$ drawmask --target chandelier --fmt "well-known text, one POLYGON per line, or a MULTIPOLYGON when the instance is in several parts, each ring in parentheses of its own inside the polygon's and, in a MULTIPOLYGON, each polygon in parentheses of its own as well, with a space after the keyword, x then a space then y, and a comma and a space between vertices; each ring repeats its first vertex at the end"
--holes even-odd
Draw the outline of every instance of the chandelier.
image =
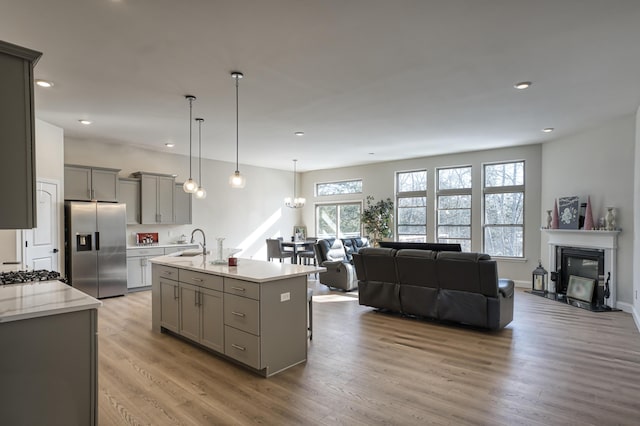
POLYGON ((297 159, 294 159, 293 162, 294 165, 293 170, 293 198, 289 197, 284 199, 285 206, 291 208, 300 208, 305 205, 306 199, 301 197, 296 197, 296 178, 297 176, 296 171, 296 167, 297 159))

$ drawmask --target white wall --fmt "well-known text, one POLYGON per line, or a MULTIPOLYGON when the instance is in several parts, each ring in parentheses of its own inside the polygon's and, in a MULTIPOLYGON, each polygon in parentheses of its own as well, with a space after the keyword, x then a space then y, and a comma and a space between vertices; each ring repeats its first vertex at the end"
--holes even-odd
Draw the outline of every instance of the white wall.
MULTIPOLYGON (((36 167, 36 179, 43 179, 56 180, 59 184, 59 214, 60 222, 59 227, 60 231, 59 236, 61 244, 59 248, 61 253, 63 253, 63 215, 62 192, 64 175, 63 162, 64 149, 63 134, 63 129, 57 127, 36 118, 35 123, 36 167)), ((21 231, 9 230, 0 230, 0 261, 22 261, 21 238, 21 231)), ((59 256, 59 260, 58 271, 62 271, 61 266, 63 262, 62 256, 59 256)), ((9 267, 5 269, 16 269, 16 267, 9 267)))
MULTIPOLYGON (((542 149, 542 202, 539 214, 542 218, 546 215, 545 211, 553 208, 554 198, 577 195, 584 201, 590 196, 594 220, 605 216, 607 206, 615 206, 617 214, 617 226, 622 229, 618 239, 618 275, 617 296, 619 302, 632 303, 634 219, 634 173, 635 115, 627 115, 610 120, 604 124, 577 134, 544 143, 542 149)), ((548 261, 548 247, 546 234, 541 241, 541 259, 548 261)))
POLYGON ((634 267, 633 274, 633 295, 634 317, 637 325, 640 330, 640 108, 638 108, 635 119, 636 126, 635 131, 635 160, 634 164, 635 168, 634 189, 634 242, 633 263, 634 267))
POLYGON ((427 168, 429 215, 427 221, 427 240, 433 243, 435 234, 435 208, 433 195, 435 191, 435 169, 439 167, 471 165, 473 177, 472 214, 472 251, 482 251, 481 205, 482 195, 481 175, 483 163, 513 160, 525 160, 526 189, 525 202, 525 260, 498 260, 499 273, 501 277, 508 277, 518 281, 520 285, 531 285, 531 273, 535 268, 540 255, 540 228, 542 221, 540 214, 540 194, 541 146, 538 144, 526 146, 420 158, 408 160, 378 163, 360 166, 308 172, 302 174, 301 185, 303 196, 307 198, 307 204, 303 210, 303 224, 307 226, 309 235, 315 235, 314 210, 315 204, 329 201, 364 200, 368 194, 374 196, 376 201, 387 197, 394 199, 395 183, 395 172, 427 168), (352 179, 363 179, 363 194, 356 196, 315 197, 314 188, 315 183, 321 182, 352 179))
MULTIPOLYGON (((239 190, 230 189, 227 178, 235 169, 235 164, 203 159, 202 185, 207 191, 207 198, 203 200, 193 199, 193 225, 180 226, 174 225, 141 225, 128 227, 129 244, 134 243, 131 234, 137 232, 158 232, 161 243, 175 242, 181 234, 190 236, 193 229, 200 227, 206 232, 208 248, 214 248, 216 237, 225 237, 224 246, 242 248, 243 252, 239 256, 266 260, 266 248, 265 239, 275 236, 291 237, 299 212, 284 207, 283 200, 291 191, 292 172, 283 171, 240 164, 240 170, 247 178, 246 188, 239 190)), ((92 141, 67 138, 65 142, 65 163, 107 167, 121 169, 120 177, 128 177, 132 172, 143 171, 177 175, 176 182, 182 182, 188 178, 189 168, 188 157, 169 153, 153 151, 121 145, 100 143, 92 141)), ((197 161, 194 157, 193 178, 198 181, 197 161)), ((195 239, 200 242, 200 235, 195 239)))

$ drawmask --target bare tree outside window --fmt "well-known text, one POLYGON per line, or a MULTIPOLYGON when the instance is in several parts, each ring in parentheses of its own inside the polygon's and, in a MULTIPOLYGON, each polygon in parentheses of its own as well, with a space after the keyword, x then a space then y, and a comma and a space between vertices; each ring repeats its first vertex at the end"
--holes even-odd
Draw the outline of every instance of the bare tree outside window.
POLYGON ((437 242, 442 243, 459 243, 463 251, 471 251, 471 222, 472 170, 471 166, 438 169, 437 174, 437 242))
POLYGON ((495 164, 484 165, 484 251, 493 256, 516 257, 524 257, 524 201, 525 197, 524 166, 524 161, 495 164))
POLYGON ((427 230, 427 174, 426 170, 417 170, 419 171, 399 172, 396 173, 396 215, 397 221, 396 233, 398 241, 419 242, 426 242, 427 230))
POLYGON ((336 204, 324 204, 316 206, 316 236, 319 238, 344 238, 357 237, 361 236, 361 224, 360 219, 362 207, 362 203, 340 203, 336 204))
POLYGON ((320 183, 316 184, 316 192, 317 196, 325 196, 347 194, 357 194, 362 193, 362 180, 360 179, 358 180, 343 181, 333 182, 328 182, 320 183))

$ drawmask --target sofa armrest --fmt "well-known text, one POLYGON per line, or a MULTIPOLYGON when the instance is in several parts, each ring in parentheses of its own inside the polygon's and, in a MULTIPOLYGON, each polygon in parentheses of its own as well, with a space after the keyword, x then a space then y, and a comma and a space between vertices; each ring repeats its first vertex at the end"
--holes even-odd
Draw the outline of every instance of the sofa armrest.
POLYGON ((498 282, 499 293, 502 297, 507 298, 512 298, 514 294, 514 290, 515 286, 514 281, 510 279, 499 279, 498 282))

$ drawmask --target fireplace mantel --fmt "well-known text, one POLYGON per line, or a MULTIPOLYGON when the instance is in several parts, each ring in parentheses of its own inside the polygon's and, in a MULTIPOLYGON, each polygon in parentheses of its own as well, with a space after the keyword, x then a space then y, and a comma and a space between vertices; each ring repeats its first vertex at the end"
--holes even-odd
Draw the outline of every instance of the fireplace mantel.
POLYGON ((578 230, 556 229, 541 229, 548 235, 549 253, 549 268, 555 271, 556 259, 556 246, 563 246, 600 249, 605 251, 605 276, 609 271, 611 275, 610 284, 610 298, 605 302, 609 306, 616 309, 617 297, 617 240, 620 230, 610 231, 594 231, 578 230))

